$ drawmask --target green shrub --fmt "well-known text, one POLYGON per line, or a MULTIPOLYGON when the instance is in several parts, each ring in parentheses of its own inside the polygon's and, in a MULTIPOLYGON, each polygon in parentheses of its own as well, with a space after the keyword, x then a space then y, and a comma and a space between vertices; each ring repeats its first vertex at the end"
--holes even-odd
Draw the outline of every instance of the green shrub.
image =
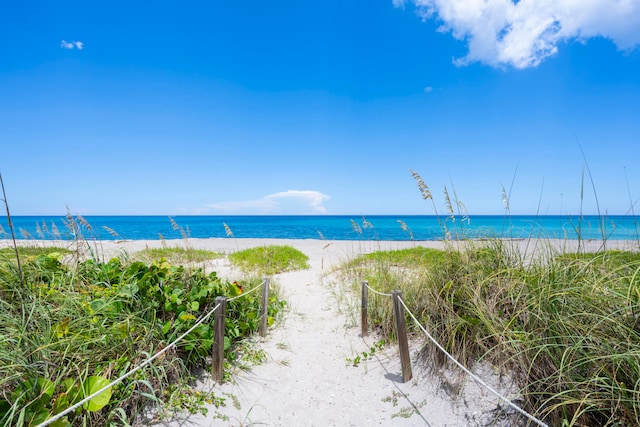
MULTIPOLYGON (((61 253, 30 255, 22 261, 26 287, 22 290, 15 263, 10 257, 0 260, 0 425, 35 425, 72 405, 85 395, 127 372, 163 348, 195 324, 198 319, 214 307, 216 296, 234 297, 260 283, 255 281, 239 283, 222 280, 214 273, 206 274, 201 269, 189 270, 161 259, 148 263, 139 262, 125 263, 116 258, 104 263, 92 259, 69 266, 61 262, 61 253)), ((111 395, 102 394, 79 410, 62 418, 58 426, 83 424, 102 425, 129 422, 149 399, 158 399, 167 386, 189 376, 192 368, 204 365, 213 343, 213 315, 174 348, 110 390, 111 395)), ((258 329, 259 292, 228 302, 225 349, 227 359, 235 359, 235 344, 258 329)), ((285 304, 272 292, 268 314, 270 321, 285 304)))
POLYGON ((273 245, 252 248, 236 252, 229 255, 229 260, 245 272, 252 272, 264 275, 271 275, 289 271, 301 270, 309 268, 308 262, 309 258, 302 252, 290 246, 280 246, 273 245))

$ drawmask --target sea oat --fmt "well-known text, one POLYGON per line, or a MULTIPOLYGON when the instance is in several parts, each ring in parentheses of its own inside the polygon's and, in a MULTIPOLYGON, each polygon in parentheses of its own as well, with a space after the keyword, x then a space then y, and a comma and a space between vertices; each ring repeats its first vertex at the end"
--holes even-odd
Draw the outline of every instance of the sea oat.
POLYGON ((112 237, 116 238, 120 238, 119 234, 114 230, 111 228, 107 226, 102 226, 103 229, 109 233, 112 237))
POLYGON ((408 232, 410 239, 411 240, 415 239, 414 238, 412 231, 403 220, 398 220, 396 221, 400 224, 401 228, 404 232, 408 232))
POLYGON ((425 200, 429 199, 433 200, 433 198, 431 193, 428 187, 420 175, 416 172, 411 169, 409 169, 410 172, 412 177, 413 177, 417 184, 420 192, 421 192, 422 198, 425 200))
POLYGON ((444 187, 445 205, 450 218, 454 223, 455 221, 455 214, 451 200, 446 185, 444 187))
POLYGON ((502 186, 502 200, 505 210, 505 212, 509 212, 510 211, 509 202, 509 198, 506 190, 504 186, 502 186))
POLYGON ((458 210, 462 216, 461 222, 467 222, 468 225, 470 222, 470 217, 469 219, 468 211, 466 207, 462 201, 457 201, 458 210))
POLYGON ((22 228, 19 228, 19 230, 24 239, 33 239, 33 236, 26 230, 22 228))
POLYGON ((184 232, 186 231, 180 226, 177 223, 173 218, 169 217, 170 222, 174 231, 179 231, 182 237, 182 238, 186 240, 188 237, 188 232, 184 232))
POLYGON ((83 226, 90 232, 92 231, 92 227, 90 223, 82 216, 80 215, 76 215, 76 217, 79 223, 83 226))
POLYGON ((39 223, 37 221, 36 223, 36 233, 40 239, 44 239, 44 235, 42 231, 39 223))
POLYGON ((52 235, 57 239, 60 239, 61 237, 59 230, 54 221, 52 221, 51 226, 51 231, 52 235))
POLYGON ((227 237, 234 237, 234 235, 232 231, 229 226, 225 223, 223 223, 224 229, 225 229, 225 233, 227 237))

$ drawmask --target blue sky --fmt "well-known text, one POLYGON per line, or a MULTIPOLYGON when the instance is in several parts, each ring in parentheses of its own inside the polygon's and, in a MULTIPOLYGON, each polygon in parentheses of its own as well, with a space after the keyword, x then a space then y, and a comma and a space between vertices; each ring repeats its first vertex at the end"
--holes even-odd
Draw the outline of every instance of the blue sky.
POLYGON ((286 1, 274 2, 193 1, 189 2, 5 2, 0 9, 0 165, 13 215, 63 214, 67 208, 78 214, 433 214, 431 203, 423 201, 408 169, 417 170, 432 191, 440 213, 444 210, 443 186, 455 192, 470 214, 503 214, 502 187, 509 191, 511 214, 563 214, 598 213, 589 172, 584 170, 584 197, 581 193, 584 166, 588 165, 601 213, 627 214, 640 194, 640 2, 611 0, 570 1, 502 0, 334 0, 310 2, 286 1))

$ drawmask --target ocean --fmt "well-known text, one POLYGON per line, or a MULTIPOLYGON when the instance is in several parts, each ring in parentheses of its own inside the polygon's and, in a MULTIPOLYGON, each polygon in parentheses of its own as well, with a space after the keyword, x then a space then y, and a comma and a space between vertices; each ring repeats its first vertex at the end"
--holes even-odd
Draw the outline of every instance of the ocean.
MULTIPOLYGON (((640 240, 640 216, 492 216, 448 217, 388 215, 357 216, 108 216, 85 216, 81 222, 74 218, 79 227, 74 227, 65 216, 11 216, 18 239, 72 239, 76 234, 86 238, 111 240, 181 239, 185 236, 195 238, 210 238, 214 237, 348 240, 434 240, 471 238, 475 239, 496 237, 517 239, 536 238, 583 239, 640 240)), ((0 238, 10 238, 7 217, 0 218, 0 238)))

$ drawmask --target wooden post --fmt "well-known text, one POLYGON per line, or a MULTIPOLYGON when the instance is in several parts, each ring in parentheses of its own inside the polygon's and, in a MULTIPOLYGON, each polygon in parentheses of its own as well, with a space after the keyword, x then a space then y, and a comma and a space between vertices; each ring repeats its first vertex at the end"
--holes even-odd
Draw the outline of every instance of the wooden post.
POLYGON ((266 335, 268 323, 268 307, 269 291, 270 279, 266 277, 263 282, 262 295, 262 300, 260 314, 260 318, 261 322, 260 324, 259 335, 264 338, 266 335))
POLYGON ((407 333, 406 329, 404 308, 400 302, 399 298, 402 296, 402 292, 398 290, 394 290, 392 293, 393 297, 393 310, 396 326, 396 330, 399 347, 399 353, 400 353, 403 382, 409 381, 412 377, 412 371, 408 343, 407 333))
POLYGON ((362 281, 362 292, 361 315, 361 336, 364 337, 368 336, 368 281, 362 281))
POLYGON ((222 383, 223 377, 224 347, 225 324, 226 318, 226 298, 221 296, 216 298, 215 304, 218 306, 214 312, 214 341, 212 347, 212 375, 214 380, 220 384, 222 383))

